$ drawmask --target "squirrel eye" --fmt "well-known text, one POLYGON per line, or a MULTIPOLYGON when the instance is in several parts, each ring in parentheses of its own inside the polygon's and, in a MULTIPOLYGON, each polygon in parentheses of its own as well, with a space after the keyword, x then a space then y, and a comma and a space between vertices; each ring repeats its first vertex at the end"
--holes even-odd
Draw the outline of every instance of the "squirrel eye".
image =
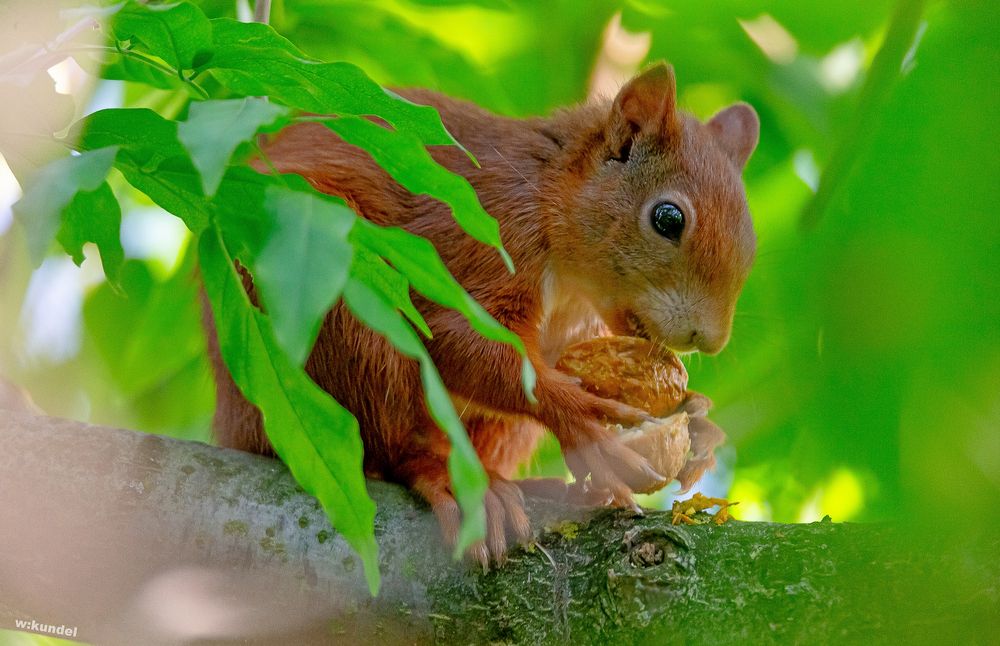
POLYGON ((661 235, 675 242, 679 242, 685 223, 684 214, 678 206, 669 202, 664 202, 655 206, 652 212, 651 221, 653 228, 661 235))

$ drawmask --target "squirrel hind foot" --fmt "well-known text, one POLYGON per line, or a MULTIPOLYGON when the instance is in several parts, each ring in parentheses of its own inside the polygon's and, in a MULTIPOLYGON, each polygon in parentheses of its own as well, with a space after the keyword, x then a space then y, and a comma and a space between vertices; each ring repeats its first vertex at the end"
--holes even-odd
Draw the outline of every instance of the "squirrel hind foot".
MULTIPOLYGON (((521 489, 514 483, 493 472, 488 472, 490 480, 484 499, 486 518, 486 535, 484 539, 476 542, 466 551, 466 558, 486 571, 494 564, 500 566, 506 561, 509 546, 511 542, 526 544, 533 540, 533 531, 524 506, 524 498, 521 489)), ((429 503, 439 523, 444 543, 452 548, 457 542, 462 518, 461 511, 452 493, 445 460, 436 456, 422 455, 408 462, 401 471, 406 484, 429 503)))

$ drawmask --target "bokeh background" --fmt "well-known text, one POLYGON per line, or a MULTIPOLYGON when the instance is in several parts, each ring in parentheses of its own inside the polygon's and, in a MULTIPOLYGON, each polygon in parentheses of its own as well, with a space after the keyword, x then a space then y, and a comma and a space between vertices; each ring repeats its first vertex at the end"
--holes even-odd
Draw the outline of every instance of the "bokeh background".
MULTIPOLYGON (((275 28, 314 58, 353 61, 384 85, 431 87, 512 116, 537 115, 614 91, 647 61, 665 59, 675 65, 681 106, 704 119, 735 100, 751 102, 762 118, 761 142, 745 173, 759 244, 758 259, 740 302, 731 343, 719 357, 690 356, 691 386, 716 400, 715 419, 731 436, 717 472, 699 489, 738 500, 737 518, 793 522, 902 519, 944 525, 966 534, 997 531, 1000 487, 1000 137, 1000 11, 996 2, 849 0, 840 3, 794 1, 512 0, 276 0, 270 19, 275 28)), ((119 182, 113 186, 126 207, 121 234, 128 260, 120 293, 105 284, 95 253, 80 268, 57 254, 33 269, 9 207, 21 194, 5 163, 0 162, 0 376, 25 387, 49 414, 207 441, 214 394, 198 314, 193 262, 183 225, 119 182)), ((144 106, 174 117, 189 98, 184 91, 92 78, 70 60, 49 70, 58 92, 73 96, 78 114, 109 106, 144 106)), ((558 473, 564 468, 551 442, 526 466, 525 473, 558 473)), ((249 16, 247 3, 209 0, 200 4, 210 16, 249 16)), ((3 20, 0 50, 30 39, 23 27, 3 20)), ((671 489, 650 504, 668 504, 671 489)))

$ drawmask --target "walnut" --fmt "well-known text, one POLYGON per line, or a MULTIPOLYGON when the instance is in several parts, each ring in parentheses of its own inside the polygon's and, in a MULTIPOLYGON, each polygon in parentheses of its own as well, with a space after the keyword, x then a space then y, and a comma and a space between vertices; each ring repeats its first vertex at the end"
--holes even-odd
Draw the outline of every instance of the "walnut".
MULTIPOLYGON (((643 409, 657 418, 634 428, 625 428, 619 424, 609 424, 609 428, 616 430, 625 444, 649 460, 651 467, 668 479, 659 488, 676 478, 680 483, 683 491, 687 491, 705 471, 715 465, 714 449, 726 439, 720 428, 706 418, 712 402, 703 395, 687 390, 688 375, 681 361, 670 351, 642 338, 613 336, 585 341, 569 347, 556 364, 557 369, 580 380, 582 388, 593 394, 643 409)), ((656 488, 636 493, 652 493, 656 488)))
POLYGON ((609 336, 580 342, 567 348, 556 364, 557 369, 580 379, 584 389, 596 395, 621 402, 644 410, 657 417, 667 415, 674 411, 686 396, 688 377, 685 367, 678 357, 667 349, 639 337, 609 336))

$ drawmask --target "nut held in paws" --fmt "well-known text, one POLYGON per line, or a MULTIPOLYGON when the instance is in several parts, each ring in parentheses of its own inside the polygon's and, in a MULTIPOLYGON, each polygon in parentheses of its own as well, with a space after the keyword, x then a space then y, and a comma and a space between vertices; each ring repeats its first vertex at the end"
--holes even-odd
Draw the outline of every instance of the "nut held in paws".
POLYGON ((658 419, 645 422, 640 427, 628 428, 612 423, 607 426, 618 432, 623 443, 647 459, 652 467, 668 480, 638 493, 653 493, 677 477, 686 491, 709 468, 715 465, 714 448, 725 439, 725 434, 705 417, 712 403, 705 397, 687 390, 688 376, 685 368, 677 356, 665 348, 641 338, 613 336, 589 340, 569 346, 556 365, 556 369, 579 379, 583 388, 592 394, 608 399, 613 399, 648 412, 658 419))

